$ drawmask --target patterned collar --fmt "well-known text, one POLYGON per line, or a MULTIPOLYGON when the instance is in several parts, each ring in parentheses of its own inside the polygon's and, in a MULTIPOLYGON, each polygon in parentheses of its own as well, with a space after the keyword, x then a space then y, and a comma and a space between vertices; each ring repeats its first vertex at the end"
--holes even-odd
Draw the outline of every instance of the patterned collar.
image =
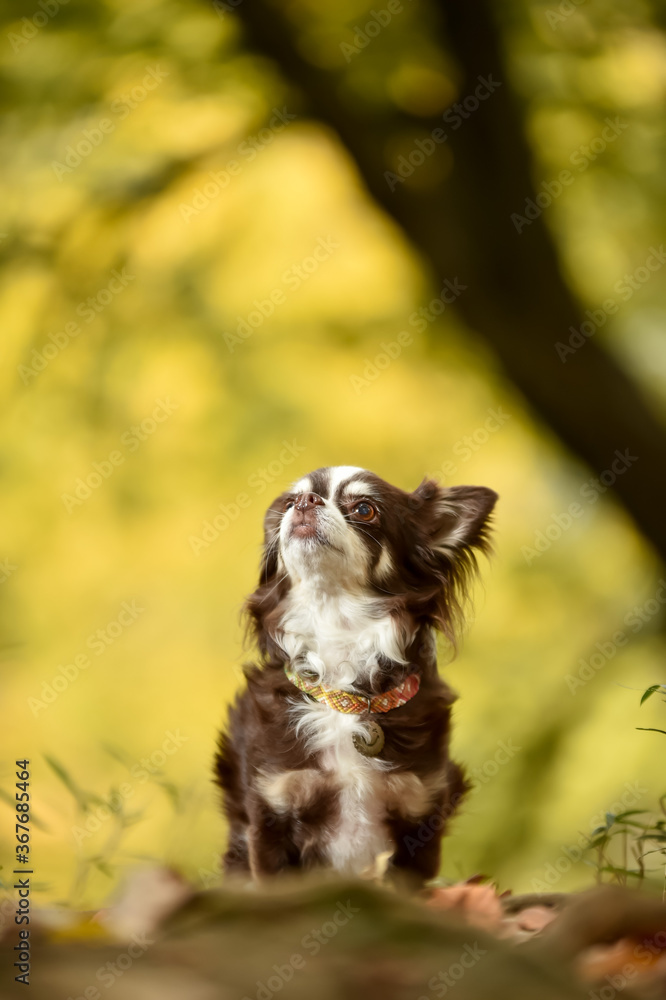
POLYGON ((399 685, 390 691, 370 697, 343 690, 329 689, 313 681, 308 680, 296 671, 290 670, 286 664, 284 668, 287 677, 298 689, 305 692, 315 699, 344 714, 385 713, 405 704, 417 694, 420 686, 420 677, 415 674, 410 675, 399 685))

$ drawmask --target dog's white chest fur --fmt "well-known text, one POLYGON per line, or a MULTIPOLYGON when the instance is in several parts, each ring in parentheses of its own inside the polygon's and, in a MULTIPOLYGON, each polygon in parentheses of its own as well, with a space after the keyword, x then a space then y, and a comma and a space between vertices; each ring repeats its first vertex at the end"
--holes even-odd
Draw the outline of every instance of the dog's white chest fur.
MULTIPOLYGON (((326 843, 330 864, 337 870, 357 874, 373 865, 377 856, 390 849, 390 841, 385 824, 386 808, 385 784, 390 765, 380 759, 363 757, 353 746, 352 734, 369 735, 363 716, 343 714, 325 704, 311 701, 304 696, 292 711, 292 722, 299 736, 320 754, 324 780, 339 787, 339 818, 326 843)), ((282 644, 293 666, 313 672, 325 687, 363 689, 380 666, 380 655, 399 662, 403 659, 405 636, 399 635, 391 618, 381 614, 378 603, 370 599, 344 593, 323 594, 310 587, 294 588, 288 609, 281 623, 282 644)))
POLYGON ((293 588, 286 612, 280 624, 281 643, 293 666, 315 672, 320 683, 330 687, 363 687, 380 667, 380 657, 404 663, 404 651, 407 638, 396 626, 395 620, 385 612, 381 601, 364 595, 335 590, 331 593, 311 585, 299 584, 293 588))
POLYGON ((294 721, 301 736, 308 740, 313 749, 320 750, 323 783, 339 787, 338 817, 326 840, 326 849, 330 864, 338 871, 358 874, 373 865, 378 855, 391 848, 385 824, 386 805, 383 791, 384 777, 390 767, 384 761, 364 757, 353 747, 352 734, 365 732, 362 717, 338 712, 324 704, 304 700, 293 710, 294 721))

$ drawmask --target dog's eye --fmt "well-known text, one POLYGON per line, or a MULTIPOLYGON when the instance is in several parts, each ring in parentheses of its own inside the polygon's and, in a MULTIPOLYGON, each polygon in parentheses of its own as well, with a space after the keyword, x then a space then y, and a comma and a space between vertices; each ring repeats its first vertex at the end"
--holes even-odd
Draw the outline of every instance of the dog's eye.
POLYGON ((295 504, 295 500, 290 498, 285 501, 283 507, 284 511, 286 511, 293 507, 295 504))
POLYGON ((369 521, 374 518, 376 514, 376 510, 373 505, 365 501, 358 504, 353 508, 353 512, 360 520, 369 521))

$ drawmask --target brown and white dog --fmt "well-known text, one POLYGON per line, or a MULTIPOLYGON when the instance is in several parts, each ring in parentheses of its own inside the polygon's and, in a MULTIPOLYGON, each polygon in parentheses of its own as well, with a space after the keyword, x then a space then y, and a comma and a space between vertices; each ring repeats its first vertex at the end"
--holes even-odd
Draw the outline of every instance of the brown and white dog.
POLYGON ((265 544, 259 585, 245 605, 262 662, 246 669, 247 687, 230 711, 228 730, 221 735, 216 765, 230 831, 224 870, 262 876, 289 870, 323 866, 353 875, 372 869, 377 857, 391 855, 390 869, 418 885, 438 873, 441 835, 467 788, 461 769, 449 757, 450 714, 455 696, 437 675, 435 629, 452 641, 463 613, 467 584, 476 564, 474 550, 487 551, 488 520, 498 496, 489 488, 465 486, 446 488, 427 480, 409 494, 363 469, 346 466, 317 469, 272 502, 265 519, 265 544))

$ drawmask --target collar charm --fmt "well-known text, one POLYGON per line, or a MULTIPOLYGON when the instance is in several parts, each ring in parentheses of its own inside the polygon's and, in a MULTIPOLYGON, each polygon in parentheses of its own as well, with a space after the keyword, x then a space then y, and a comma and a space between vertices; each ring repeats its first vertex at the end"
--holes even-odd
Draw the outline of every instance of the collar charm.
MULTIPOLYGON (((309 681, 301 674, 284 666, 285 674, 292 684, 315 699, 344 714, 367 714, 385 713, 405 704, 418 693, 421 678, 415 674, 410 675, 397 687, 387 692, 369 697, 353 692, 337 689, 330 689, 313 681, 309 681)), ((385 743, 385 736, 381 727, 375 720, 367 719, 369 734, 367 738, 361 734, 356 733, 352 735, 352 741, 355 748, 362 756, 373 757, 380 755, 385 743)))
POLYGON ((368 757, 375 757, 379 755, 384 747, 385 741, 384 733, 380 725, 372 720, 368 720, 369 736, 367 740, 364 735, 357 733, 352 734, 352 742, 356 750, 362 755, 368 757))

